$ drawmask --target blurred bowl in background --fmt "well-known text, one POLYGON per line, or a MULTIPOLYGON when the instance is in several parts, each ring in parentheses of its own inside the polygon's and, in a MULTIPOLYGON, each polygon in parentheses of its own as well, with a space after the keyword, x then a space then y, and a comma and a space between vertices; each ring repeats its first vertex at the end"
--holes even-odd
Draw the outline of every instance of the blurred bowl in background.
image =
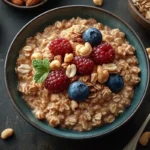
POLYGON ((3 2, 4 2, 8 5, 12 7, 14 7, 20 9, 32 9, 37 8, 45 4, 48 0, 43 0, 37 4, 30 6, 21 5, 23 6, 19 5, 17 5, 8 0, 3 0, 3 2))
POLYGON ((133 0, 128 0, 128 4, 130 12, 136 21, 144 27, 148 29, 150 29, 150 21, 143 16, 137 9, 134 5, 132 1, 133 0))

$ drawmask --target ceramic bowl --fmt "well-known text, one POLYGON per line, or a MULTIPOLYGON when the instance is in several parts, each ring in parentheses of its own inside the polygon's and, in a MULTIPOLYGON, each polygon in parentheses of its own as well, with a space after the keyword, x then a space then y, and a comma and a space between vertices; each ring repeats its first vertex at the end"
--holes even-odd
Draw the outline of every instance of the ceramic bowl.
POLYGON ((38 16, 25 25, 18 33, 15 37, 10 46, 6 57, 5 64, 5 80, 8 92, 12 102, 16 108, 25 119, 35 127, 47 133, 60 137, 72 139, 83 139, 96 137, 104 135, 111 132, 118 128, 126 122, 135 112, 139 107, 145 96, 147 89, 149 81, 149 68, 148 57, 146 52, 141 41, 132 29, 126 23, 116 16, 109 12, 105 10, 99 8, 87 6, 65 6, 67 7, 62 7, 50 10, 38 16), (76 132, 71 130, 58 128, 54 128, 48 125, 48 123, 40 120, 36 119, 31 110, 22 98, 20 93, 17 90, 17 78, 14 67, 15 69, 16 60, 18 56, 18 52, 22 47, 26 39, 27 38, 42 30, 47 26, 54 23, 55 21, 65 19, 69 19, 73 17, 77 17, 79 16, 85 18, 94 18, 98 21, 113 28, 118 28, 127 35, 126 37, 130 44, 136 48, 136 54, 139 61, 139 66, 141 70, 141 74, 140 75, 141 81, 136 88, 134 96, 130 107, 126 109, 126 110, 122 115, 118 116, 114 122, 110 124, 97 128, 92 129, 91 131, 83 132, 76 132))
POLYGON ((128 0, 128 3, 129 9, 134 19, 140 24, 144 27, 150 30, 150 20, 148 20, 142 15, 140 13, 137 9, 132 2, 132 0, 128 0))
POLYGON ((32 6, 21 6, 14 4, 10 1, 8 0, 3 0, 3 2, 4 2, 10 6, 20 9, 32 9, 37 8, 45 4, 48 0, 44 0, 37 4, 32 6))

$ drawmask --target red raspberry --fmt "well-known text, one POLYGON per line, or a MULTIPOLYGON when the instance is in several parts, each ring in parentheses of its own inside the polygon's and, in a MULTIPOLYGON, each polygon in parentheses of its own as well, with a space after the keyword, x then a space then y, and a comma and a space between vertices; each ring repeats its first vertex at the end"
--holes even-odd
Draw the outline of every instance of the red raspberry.
POLYGON ((52 71, 46 79, 45 82, 45 88, 48 89, 49 92, 56 93, 63 92, 61 91, 67 90, 68 87, 70 83, 70 80, 66 75, 64 70, 55 70, 57 71, 52 71))
POLYGON ((50 43, 49 48, 50 50, 53 55, 62 55, 63 56, 67 53, 72 53, 73 51, 73 49, 70 43, 67 39, 63 38, 59 38, 54 40, 50 43))
POLYGON ((94 63, 91 59, 80 56, 75 56, 73 62, 75 64, 77 68, 77 72, 81 75, 87 75, 91 74, 94 68, 94 63))
POLYGON ((110 44, 106 43, 103 43, 95 47, 93 47, 93 48, 91 56, 92 60, 97 64, 101 64, 100 65, 105 63, 109 63, 113 62, 113 61, 115 57, 115 51, 110 44))

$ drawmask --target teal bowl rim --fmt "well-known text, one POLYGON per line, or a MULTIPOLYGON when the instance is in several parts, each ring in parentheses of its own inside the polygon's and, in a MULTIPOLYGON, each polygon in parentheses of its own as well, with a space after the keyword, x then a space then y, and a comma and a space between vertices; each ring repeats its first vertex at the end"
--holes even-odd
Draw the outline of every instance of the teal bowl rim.
POLYGON ((148 56, 142 42, 138 36, 132 28, 125 22, 117 16, 106 10, 92 6, 82 5, 67 5, 69 6, 64 6, 55 8, 47 11, 41 14, 34 18, 21 28, 19 32, 16 35, 12 41, 7 52, 4 67, 4 75, 6 87, 8 93, 11 101, 17 110, 25 120, 29 123, 34 127, 35 127, 48 134, 62 138, 71 139, 89 139, 98 137, 103 136, 109 133, 114 131, 120 127, 128 121, 135 113, 138 109, 141 104, 142 103, 147 91, 149 83, 149 75, 150 77, 149 70, 149 61, 148 56), (134 35, 138 40, 141 46, 144 51, 143 52, 145 56, 146 60, 147 68, 148 68, 147 77, 148 80, 145 87, 145 90, 137 106, 131 114, 123 121, 114 128, 110 129, 107 131, 101 134, 98 133, 93 135, 89 135, 84 137, 83 134, 80 138, 80 136, 76 137, 70 136, 65 135, 65 136, 57 134, 58 133, 51 132, 44 129, 40 127, 25 116, 21 111, 13 99, 9 90, 9 86, 7 80, 7 76, 6 72, 7 68, 7 63, 9 52, 10 51, 13 44, 18 35, 33 21, 49 12, 54 11, 60 9, 64 9, 73 7, 81 7, 92 9, 97 9, 98 11, 102 11, 108 14, 122 22, 134 35))

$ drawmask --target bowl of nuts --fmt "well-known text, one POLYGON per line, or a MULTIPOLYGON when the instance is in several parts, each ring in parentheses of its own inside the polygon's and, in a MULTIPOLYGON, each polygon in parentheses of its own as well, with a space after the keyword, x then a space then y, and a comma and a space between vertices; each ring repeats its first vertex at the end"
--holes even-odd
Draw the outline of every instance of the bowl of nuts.
POLYGON ((129 8, 130 11, 135 20, 139 23, 144 27, 148 29, 150 29, 150 4, 149 0, 144 0, 146 1, 140 0, 128 0, 129 8))
POLYGON ((25 119, 35 127, 47 133, 60 137, 72 139, 83 139, 101 136, 111 132, 118 128, 131 118, 142 102, 146 93, 149 82, 149 66, 148 57, 141 41, 132 29, 126 23, 116 16, 109 12, 99 8, 87 6, 69 6, 52 9, 40 15, 32 20, 21 29, 12 42, 8 51, 5 62, 5 80, 7 89, 12 102, 16 108, 25 119))
POLYGON ((46 0, 3 0, 5 3, 16 8, 25 9, 37 8, 38 7, 46 3, 48 1, 46 0))

